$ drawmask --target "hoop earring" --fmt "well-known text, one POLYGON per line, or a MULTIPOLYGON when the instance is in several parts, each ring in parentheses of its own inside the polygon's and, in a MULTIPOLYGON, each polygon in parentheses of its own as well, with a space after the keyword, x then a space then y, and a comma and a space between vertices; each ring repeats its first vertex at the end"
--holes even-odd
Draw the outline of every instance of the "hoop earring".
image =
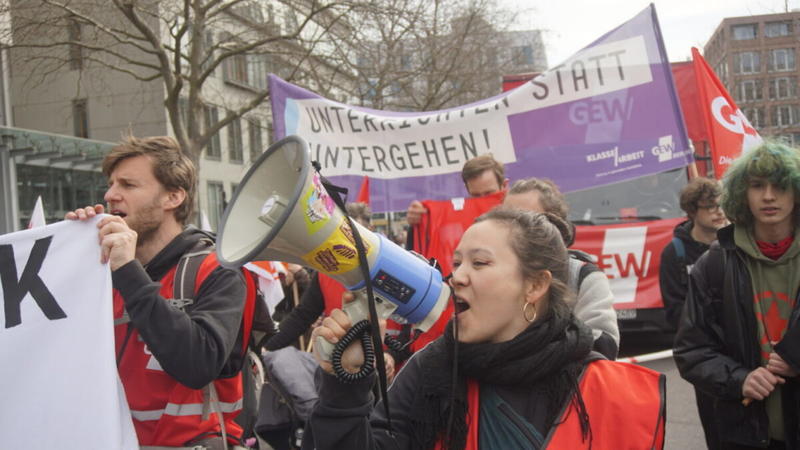
POLYGON ((523 307, 523 316, 527 322, 532 323, 536 318, 537 314, 536 307, 534 304, 527 302, 526 301, 523 307), (528 309, 529 306, 533 307, 533 317, 529 318, 527 313, 528 309))

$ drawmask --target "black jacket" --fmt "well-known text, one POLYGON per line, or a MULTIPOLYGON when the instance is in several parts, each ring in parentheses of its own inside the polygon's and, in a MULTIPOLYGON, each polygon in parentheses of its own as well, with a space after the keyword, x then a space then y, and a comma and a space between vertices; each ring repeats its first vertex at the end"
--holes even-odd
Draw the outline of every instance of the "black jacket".
MULTIPOLYGON (((382 401, 373 407, 375 403, 371 387, 375 379, 374 375, 354 384, 346 384, 337 380, 335 376, 320 371, 321 382, 319 401, 308 422, 303 437, 302 449, 412 449, 419 448, 412 437, 415 406, 420 399, 425 372, 423 368, 436 346, 444 346, 441 337, 413 355, 403 367, 388 391, 394 435, 390 435, 382 401)), ((493 386, 499 395, 515 411, 540 430, 545 428, 545 418, 542 406, 545 402, 544 393, 528 387, 515 387, 493 386)), ((602 358, 598 353, 592 353, 592 359, 602 358)))
POLYGON ((137 329, 148 348, 168 374, 187 387, 199 389, 220 377, 235 375, 241 366, 241 325, 246 293, 246 287, 242 272, 218 267, 211 272, 200 287, 193 304, 188 312, 173 308, 159 293, 161 280, 195 244, 204 234, 197 229, 189 228, 174 239, 144 267, 135 259, 112 273, 113 286, 122 296, 133 326, 137 329))
POLYGON ((688 274, 697 259, 710 247, 706 244, 695 240, 690 235, 694 223, 690 219, 677 225, 674 230, 674 236, 683 242, 684 256, 680 258, 672 241, 663 249, 661 256, 659 278, 660 290, 664 305, 667 321, 673 328, 677 328, 688 289, 688 274))
POLYGON ((292 344, 297 341, 298 337, 304 334, 324 312, 325 308, 324 298, 318 280, 318 274, 314 273, 311 278, 310 282, 304 291, 298 305, 291 310, 280 322, 279 331, 266 342, 265 348, 269 351, 279 350, 292 344))
MULTIPOLYGON (((718 231, 718 240, 697 261, 691 272, 689 290, 675 341, 674 357, 682 377, 713 398, 715 418, 721 440, 754 447, 766 447, 768 443, 768 419, 764 402, 754 401, 748 406, 742 406, 742 386, 746 376, 760 365, 760 350, 758 344, 757 326, 753 303, 753 288, 745 260, 747 256, 735 245, 733 237, 734 224, 718 231)), ((800 410, 800 390, 796 379, 788 379, 782 390, 783 409, 787 449, 798 449, 800 440, 800 422, 797 415, 800 410)), ((797 302, 792 313, 788 331, 777 348, 778 353, 797 368, 800 340, 798 321, 800 314, 800 302, 797 302)))

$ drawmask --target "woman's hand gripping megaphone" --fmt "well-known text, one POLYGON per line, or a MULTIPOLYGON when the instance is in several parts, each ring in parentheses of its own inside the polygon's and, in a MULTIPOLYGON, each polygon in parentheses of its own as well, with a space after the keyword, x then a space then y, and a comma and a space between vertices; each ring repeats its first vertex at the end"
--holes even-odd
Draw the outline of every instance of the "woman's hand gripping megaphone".
MULTIPOLYGON (((323 370, 331 374, 335 374, 330 358, 330 351, 325 349, 337 344, 347 333, 353 325, 350 315, 341 309, 334 309, 329 316, 324 319, 321 325, 313 330, 312 337, 315 341, 314 350, 314 355, 323 370), (324 346, 323 340, 329 344, 324 346)), ((360 340, 354 340, 344 351, 341 358, 342 368, 349 373, 358 373, 366 361, 360 340)), ((357 296, 352 292, 345 292, 342 296, 342 304, 345 310, 349 309, 347 305, 353 306, 357 296)), ((386 320, 381 318, 379 322, 382 337, 385 333, 386 320)), ((387 372, 393 371, 393 364, 387 364, 387 372)), ((390 378, 394 373, 386 373, 390 378)))

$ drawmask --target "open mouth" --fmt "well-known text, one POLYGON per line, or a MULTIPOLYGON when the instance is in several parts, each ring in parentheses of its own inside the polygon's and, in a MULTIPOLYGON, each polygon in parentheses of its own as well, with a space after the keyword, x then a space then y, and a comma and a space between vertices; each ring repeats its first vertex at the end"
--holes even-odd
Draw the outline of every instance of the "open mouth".
POLYGON ((455 305, 455 313, 458 314, 467 310, 470 309, 470 305, 465 301, 459 297, 455 296, 453 296, 454 301, 455 305))
POLYGON ((118 216, 124 218, 128 215, 127 214, 121 211, 117 210, 112 210, 110 213, 113 215, 118 216))

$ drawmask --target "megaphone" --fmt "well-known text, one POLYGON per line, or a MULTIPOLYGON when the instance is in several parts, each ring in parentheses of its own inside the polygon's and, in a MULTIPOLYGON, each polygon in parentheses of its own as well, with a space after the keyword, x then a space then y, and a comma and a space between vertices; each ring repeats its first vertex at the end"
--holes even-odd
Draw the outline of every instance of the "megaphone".
MULTIPOLYGON (((234 268, 255 260, 273 260, 299 264, 327 274, 355 293, 357 299, 342 307, 354 324, 369 317, 368 306, 365 293, 365 280, 361 270, 353 233, 343 211, 337 206, 324 187, 319 174, 310 166, 308 146, 301 137, 289 136, 270 146, 251 167, 235 192, 223 216, 217 242, 218 259, 224 267, 234 268)), ((412 323, 421 332, 427 331, 437 320, 447 305, 449 291, 444 284, 440 273, 423 259, 403 249, 385 237, 370 231, 356 222, 352 221, 363 241, 379 319, 391 318, 401 323, 412 323)), ((321 357, 328 360, 334 347, 320 337, 316 344, 321 357)))

